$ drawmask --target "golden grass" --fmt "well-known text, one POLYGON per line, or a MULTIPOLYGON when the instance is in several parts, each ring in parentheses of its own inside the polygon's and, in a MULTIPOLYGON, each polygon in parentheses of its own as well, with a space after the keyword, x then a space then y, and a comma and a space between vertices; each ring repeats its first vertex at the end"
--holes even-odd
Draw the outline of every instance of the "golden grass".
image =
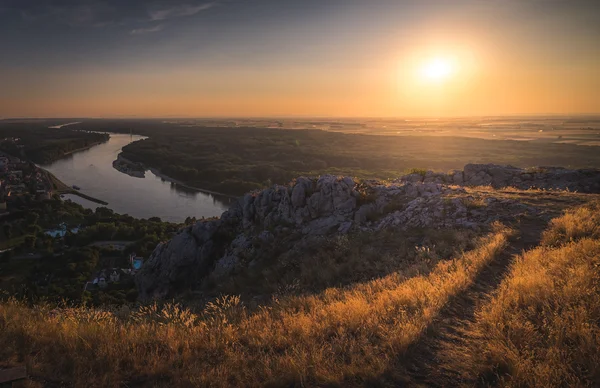
POLYGON ((600 201, 595 201, 587 205, 566 211, 563 216, 552 220, 549 228, 544 233, 542 243, 543 245, 556 246, 584 237, 596 238, 600 238, 600 201))
POLYGON ((543 237, 544 246, 528 251, 516 260, 509 275, 501 285, 496 296, 480 311, 474 330, 477 340, 472 343, 469 354, 474 355, 470 362, 471 374, 484 384, 512 387, 539 387, 600 386, 600 243, 598 229, 599 213, 597 203, 569 211, 563 216, 553 221, 543 237))
POLYGON ((162 307, 152 306, 130 313, 126 311, 112 312, 88 310, 81 308, 51 311, 45 306, 29 308, 14 299, 0 304, 0 359, 26 363, 33 376, 56 382, 65 382, 76 386, 105 387, 139 384, 146 386, 217 386, 362 385, 376 382, 385 371, 394 366, 410 344, 417 340, 451 297, 470 286, 480 271, 503 251, 513 231, 498 225, 493 232, 478 241, 476 248, 450 260, 435 262, 427 273, 407 278, 406 273, 396 272, 385 277, 343 288, 330 288, 313 296, 285 297, 252 313, 245 309, 238 297, 221 297, 198 315, 174 305, 162 307))

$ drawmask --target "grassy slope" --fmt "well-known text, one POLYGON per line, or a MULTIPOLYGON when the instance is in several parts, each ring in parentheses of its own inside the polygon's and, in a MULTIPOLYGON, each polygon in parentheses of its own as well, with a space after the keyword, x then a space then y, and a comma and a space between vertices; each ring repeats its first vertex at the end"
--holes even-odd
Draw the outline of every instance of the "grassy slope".
POLYGON ((122 382, 143 382, 167 386, 184 384, 226 386, 272 384, 343 384, 360 385, 376 379, 420 334, 449 298, 469 285, 480 270, 503 250, 512 231, 499 226, 494 232, 479 241, 476 248, 452 260, 437 262, 427 275, 418 275, 408 279, 398 273, 347 288, 333 288, 313 296, 284 298, 254 313, 248 313, 235 297, 224 297, 209 305, 200 316, 170 305, 162 309, 150 307, 123 320, 110 313, 68 308, 53 316, 43 307, 30 309, 15 301, 0 304, 0 358, 20 362, 25 361, 36 378, 67 382, 80 386, 117 386, 122 382))
MULTIPOLYGON (((492 233, 480 239, 473 249, 450 260, 431 260, 425 256, 411 268, 405 268, 383 277, 343 287, 333 287, 312 295, 281 297, 268 306, 250 311, 243 306, 237 297, 221 297, 197 314, 173 305, 147 307, 133 313, 94 311, 81 308, 51 311, 45 306, 27 307, 13 299, 0 304, 0 359, 13 363, 26 363, 35 381, 65 382, 78 386, 150 385, 155 386, 325 385, 336 386, 388 385, 403 380, 404 362, 415 344, 420 341, 451 300, 473 286, 483 271, 501 255, 505 255, 514 231, 498 226, 492 233)), ((541 245, 519 256, 498 288, 475 315, 475 320, 468 326, 470 341, 448 350, 444 367, 463 375, 462 383, 509 386, 592 386, 600 384, 596 366, 600 364, 600 203, 596 202, 569 212, 553 221, 543 236, 541 245)))
POLYGON ((468 372, 478 380, 491 384, 516 387, 600 386, 600 201, 568 212, 564 216, 554 220, 544 234, 541 246, 525 253, 516 260, 509 275, 504 281, 495 297, 480 312, 474 328, 477 340, 471 344, 469 353, 478 355, 469 365, 468 372))

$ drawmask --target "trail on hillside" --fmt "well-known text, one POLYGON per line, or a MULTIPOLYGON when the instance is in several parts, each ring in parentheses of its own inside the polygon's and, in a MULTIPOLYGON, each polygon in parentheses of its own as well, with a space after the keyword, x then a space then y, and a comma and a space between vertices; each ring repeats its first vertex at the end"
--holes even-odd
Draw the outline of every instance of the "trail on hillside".
POLYGON ((473 339, 473 331, 469 328, 475 323, 477 310, 490 299, 505 277, 509 272, 510 266, 517 255, 539 244, 546 223, 538 219, 523 221, 517 226, 519 234, 511 240, 510 245, 488 266, 482 270, 473 284, 468 289, 452 298, 422 336, 420 340, 410 347, 402 359, 402 371, 390 371, 384 379, 411 386, 436 387, 477 386, 477 381, 463 373, 462 362, 468 362, 469 343, 473 339))

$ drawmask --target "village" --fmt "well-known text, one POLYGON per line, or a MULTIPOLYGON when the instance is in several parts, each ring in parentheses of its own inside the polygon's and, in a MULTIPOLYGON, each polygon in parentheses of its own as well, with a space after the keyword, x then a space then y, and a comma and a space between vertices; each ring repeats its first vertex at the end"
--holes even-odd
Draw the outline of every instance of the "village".
POLYGON ((133 284, 133 277, 142 266, 144 261, 144 257, 138 257, 135 253, 129 255, 129 268, 105 268, 96 272, 92 280, 85 283, 84 287, 84 291, 92 292, 93 291, 102 290, 119 289, 122 284, 128 286, 133 284))
MULTIPOLYGON (((30 161, 0 151, 0 272, 0 289, 9 290, 11 294, 29 298, 46 298, 96 304, 120 304, 126 300, 134 301, 136 297, 133 277, 157 244, 169 238, 181 227, 177 224, 162 222, 158 217, 146 220, 118 214, 105 207, 99 206, 95 210, 84 208, 60 195, 72 189, 58 180, 51 174, 30 161)), ((19 144, 19 138, 8 139, 13 144, 19 144)))
POLYGON ((21 210, 27 200, 40 200, 51 199, 53 194, 53 185, 48 173, 38 167, 33 162, 24 161, 19 158, 0 152, 0 216, 12 210, 21 210))

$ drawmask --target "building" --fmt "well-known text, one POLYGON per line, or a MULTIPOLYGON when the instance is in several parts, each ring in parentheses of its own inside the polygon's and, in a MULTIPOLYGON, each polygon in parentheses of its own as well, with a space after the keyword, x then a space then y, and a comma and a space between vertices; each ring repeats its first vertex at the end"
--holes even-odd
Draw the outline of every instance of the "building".
POLYGON ((22 170, 14 170, 9 173, 9 177, 13 179, 18 179, 18 180, 22 179, 23 175, 23 174, 22 170))
POLYGON ((120 275, 117 270, 113 270, 113 272, 111 273, 109 278, 111 283, 118 282, 119 282, 120 278, 120 275))
POLYGON ((52 199, 52 191, 47 190, 43 189, 37 189, 36 192, 36 199, 41 201, 42 200, 48 200, 52 199))
MULTIPOLYGON (((53 238, 63 238, 67 233, 67 227, 65 223, 61 223, 56 229, 53 229, 45 231, 45 234, 50 236, 53 238)), ((78 233, 80 229, 80 227, 70 228, 70 232, 74 234, 78 233)))

